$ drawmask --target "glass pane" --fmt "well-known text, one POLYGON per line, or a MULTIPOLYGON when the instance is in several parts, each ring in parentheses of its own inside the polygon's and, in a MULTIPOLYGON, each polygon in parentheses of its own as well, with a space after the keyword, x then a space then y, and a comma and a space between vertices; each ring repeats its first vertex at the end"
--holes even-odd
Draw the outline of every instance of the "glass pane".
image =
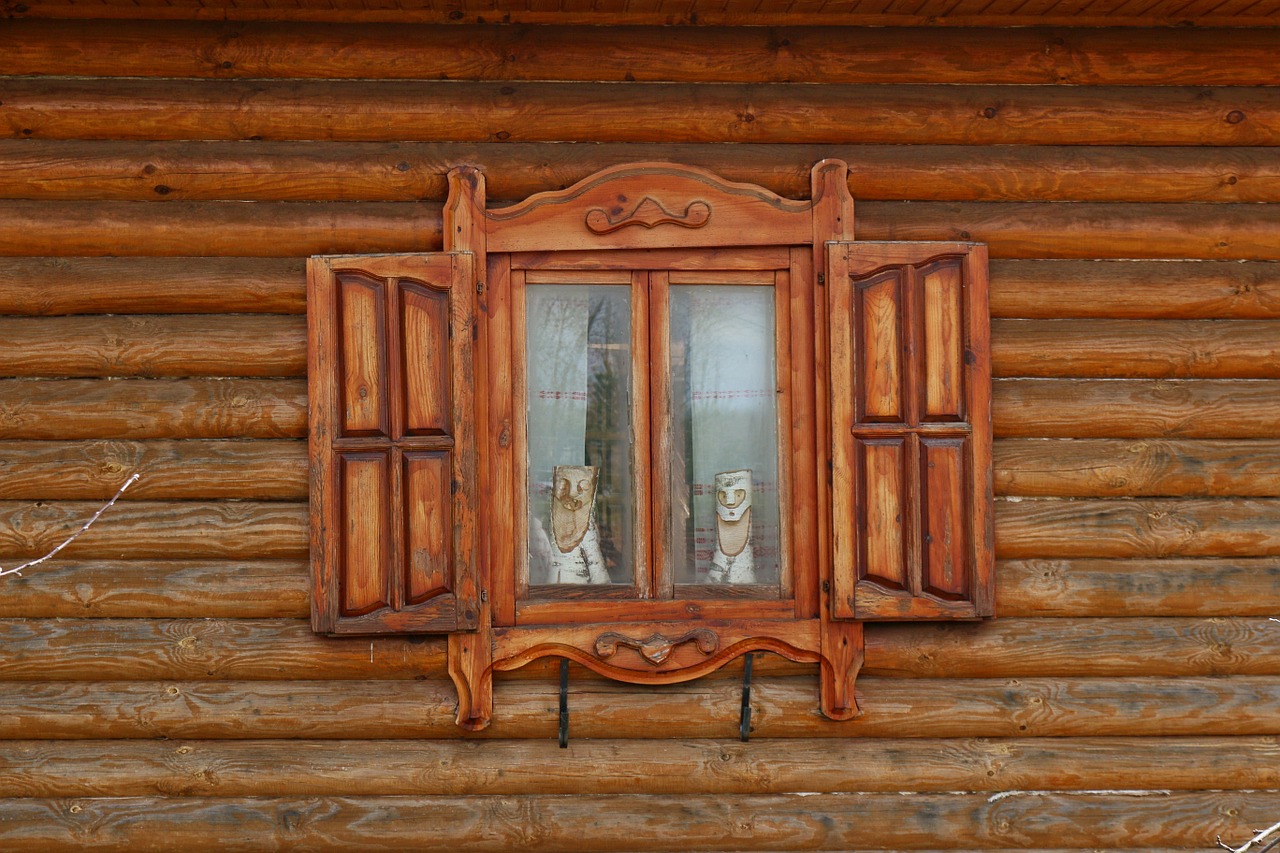
POLYGON ((529 583, 632 584, 634 505, 631 457, 631 407, 630 288, 624 285, 531 285, 526 288, 528 436, 529 583))
POLYGON ((677 584, 777 584, 779 576, 778 442, 777 438, 774 291, 770 287, 692 285, 670 287, 670 311, 673 454, 671 472, 674 579, 677 584))

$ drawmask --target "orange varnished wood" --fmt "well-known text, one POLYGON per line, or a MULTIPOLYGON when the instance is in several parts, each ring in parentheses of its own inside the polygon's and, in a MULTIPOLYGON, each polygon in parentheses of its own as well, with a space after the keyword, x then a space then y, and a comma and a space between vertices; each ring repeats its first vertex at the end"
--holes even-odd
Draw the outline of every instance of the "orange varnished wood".
MULTIPOLYGON (((669 7, 652 0, 645 2, 611 0, 548 2, 544 0, 469 0, 461 3, 375 4, 360 0, 290 0, 265 0, 251 5, 218 0, 197 6, 175 5, 154 0, 106 0, 86 6, 69 0, 32 0, 14 8, 13 15, 25 18, 265 22, 295 22, 475 25, 496 22, 532 25, 576 25, 595 27, 604 24, 662 27, 699 25, 769 27, 817 26, 826 28, 861 27, 1040 27, 1185 28, 1190 25, 1229 28, 1251 26, 1270 28, 1276 8, 1275 0, 1231 0, 1157 0, 1153 3, 1126 3, 1113 0, 1046 0, 1042 3, 930 0, 924 3, 818 0, 784 3, 773 0, 716 0, 669 7)), ((1065 39, 1041 47, 1036 53, 1068 52, 1065 39)), ((936 45, 926 40, 920 51, 937 53, 936 45)), ((916 52, 905 52, 900 61, 916 60, 916 52)), ((987 52, 975 45, 968 49, 979 57, 987 52)), ((203 50, 198 61, 209 62, 203 50)), ((1170 61, 1182 61, 1176 51, 1170 61)), ((225 60, 217 69, 226 73, 225 60)), ((1193 67, 1204 59, 1190 59, 1193 67)))
MULTIPOLYGON (((1280 99, 1275 87, 1118 86, 874 85, 799 86, 784 84, 735 84, 713 86, 637 82, 603 88, 591 83, 530 82, 512 85, 463 81, 90 79, 18 78, 7 82, 0 117, 8 139, 410 141, 422 142, 695 142, 912 144, 927 130, 933 144, 994 145, 1174 145, 1271 146, 1277 142, 1280 99)), ((616 215, 629 215, 645 197, 632 198, 616 215)), ((687 214, 689 201, 663 208, 681 217, 687 214)), ((615 202, 592 206, 609 212, 615 202)))
POLYGON ((754 182, 787 198, 802 198, 811 188, 808 164, 828 156, 849 162, 848 184, 861 200, 1131 202, 1275 202, 1280 200, 1280 169, 1266 147, 1126 146, 736 143, 730 147, 695 143, 627 142, 590 144, 518 143, 257 142, 249 149, 237 142, 196 141, 40 140, 0 140, 0 196, 34 200, 167 201, 398 202, 447 197, 447 172, 460 162, 485 169, 492 198, 514 200, 569 185, 613 164, 635 160, 680 162, 705 168, 730 180, 754 182))
POLYGON ((449 329, 449 299, 445 293, 413 284, 402 284, 400 293, 402 330, 403 406, 405 413, 405 433, 414 435, 451 433, 450 416, 452 409, 449 385, 454 372, 452 368, 448 335, 440 333, 449 329))
POLYGON ((476 531, 472 358, 471 257, 441 254, 408 258, 314 259, 310 278, 312 389, 310 456, 315 475, 312 492, 313 617, 317 630, 339 635, 414 630, 453 630, 476 624, 478 599, 474 577, 476 531), (424 373, 432 367, 448 366, 448 373, 424 373))
POLYGON ((784 199, 759 187, 728 182, 703 170, 660 163, 641 163, 607 169, 563 191, 542 193, 511 207, 488 210, 489 251, 499 252, 696 247, 724 245, 767 246, 806 242, 812 227, 807 214, 812 204, 784 199))
MULTIPOLYGON (((360 78, 627 81, 685 82, 934 83, 1233 85, 1245 74, 1257 85, 1280 84, 1276 36, 1269 30, 1142 30, 1127 32, 1073 28, 896 29, 891 27, 690 27, 520 26, 365 24, 114 21, 11 20, 0 40, 11 75, 255 78, 315 77, 360 78), (81 50, 67 50, 69 43, 85 45, 81 50), (720 58, 712 68, 707 57, 720 58)), ((775 12, 779 20, 804 14, 793 2, 775 12)), ((901 11, 922 14, 913 2, 901 11)), ((1026 24, 1034 23, 1035 13, 1028 10, 1026 24)), ((561 4, 561 15, 574 11, 561 4)))
POLYGON ((450 672, 459 690, 459 723, 476 730, 489 724, 492 667, 511 668, 548 655, 590 659, 589 625, 638 625, 674 616, 687 627, 676 637, 695 636, 709 620, 732 618, 733 652, 698 661, 681 640, 663 674, 596 662, 597 670, 645 684, 697 677, 746 652, 773 649, 823 662, 823 709, 841 719, 856 713, 851 683, 861 662, 861 629, 854 625, 817 629, 820 544, 801 532, 818 523, 819 509, 799 475, 813 471, 818 415, 814 391, 793 389, 813 382, 820 347, 792 363, 795 340, 813 341, 825 326, 814 288, 819 263, 812 253, 830 238, 852 234, 852 207, 844 164, 826 160, 815 168, 813 201, 789 201, 755 186, 728 183, 702 170, 659 164, 637 164, 609 169, 566 190, 538 195, 510 208, 484 209, 484 181, 474 169, 455 169, 450 178, 453 191, 443 211, 445 247, 483 253, 489 281, 479 286, 484 320, 477 339, 483 354, 481 428, 485 444, 485 569, 491 601, 482 602, 478 636, 452 636, 450 672), (525 379, 525 283, 618 283, 631 281, 633 350, 640 358, 632 378, 640 519, 634 587, 604 590, 531 587, 523 570, 524 530, 525 379), (776 590, 728 587, 675 599, 668 514, 675 504, 664 468, 669 450, 668 286, 673 283, 770 285, 774 290, 778 381, 780 507, 787 528, 780 537, 780 577, 776 590), (796 646, 793 634, 807 624, 814 638, 796 646), (823 646, 834 650, 836 658, 824 658, 823 646), (792 337, 795 322, 804 338, 792 337))
POLYGON ((359 616, 390 604, 390 586, 388 572, 391 560, 387 549, 391 536, 391 520, 388 504, 391 482, 387 456, 381 453, 367 454, 343 454, 339 456, 342 536, 339 582, 341 599, 339 614, 343 616, 359 616))
POLYGON ((833 390, 858 384, 858 379, 900 356, 911 389, 888 418, 870 394, 853 406, 832 406, 837 464, 852 464, 855 475, 838 481, 836 515, 866 534, 853 548, 837 536, 834 612, 837 616, 871 618, 973 617, 991 615, 992 585, 990 381, 985 252, 963 244, 849 243, 833 248, 833 285, 833 390), (897 299, 868 304, 867 295, 888 285, 897 299), (902 329, 902 341, 878 331, 889 326, 902 329))

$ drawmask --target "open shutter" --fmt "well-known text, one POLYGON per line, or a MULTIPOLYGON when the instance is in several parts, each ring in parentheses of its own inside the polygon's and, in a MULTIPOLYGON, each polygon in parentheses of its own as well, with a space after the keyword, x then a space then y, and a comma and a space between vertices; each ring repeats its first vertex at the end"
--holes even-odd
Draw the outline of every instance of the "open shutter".
POLYGON ((833 617, 859 620, 973 618, 993 615, 993 556, 989 332, 986 247, 972 243, 828 243, 832 405, 833 617))
POLYGON ((311 258, 308 269, 309 362, 313 624, 316 631, 334 634, 447 632, 477 627, 475 413, 472 356, 474 331, 472 254, 436 253, 423 255, 326 257, 311 258))

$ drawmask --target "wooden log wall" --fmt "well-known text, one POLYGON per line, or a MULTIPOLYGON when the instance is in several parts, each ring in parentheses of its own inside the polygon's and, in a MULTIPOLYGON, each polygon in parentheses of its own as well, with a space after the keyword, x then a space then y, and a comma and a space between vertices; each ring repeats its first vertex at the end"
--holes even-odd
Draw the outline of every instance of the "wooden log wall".
POLYGON ((30 850, 468 849, 639 850, 1211 848, 1217 835, 1237 846, 1280 813, 1280 31, 518 27, 27 20, 0 22, 0 216, 0 566, 42 555, 76 529, 134 471, 143 477, 95 527, 46 564, 0 580, 0 848, 30 850), (817 674, 806 666, 759 660, 751 743, 736 742, 740 667, 690 684, 644 689, 572 674, 570 748, 555 748, 555 674, 543 664, 499 677, 494 726, 476 736, 457 729, 440 639, 324 639, 307 624, 304 258, 311 253, 437 249, 446 169, 461 162, 482 165, 495 196, 515 200, 625 160, 672 159, 802 196, 810 163, 827 156, 849 161, 861 239, 982 240, 992 247, 999 619, 985 624, 870 625, 859 720, 835 724, 817 714, 817 674))

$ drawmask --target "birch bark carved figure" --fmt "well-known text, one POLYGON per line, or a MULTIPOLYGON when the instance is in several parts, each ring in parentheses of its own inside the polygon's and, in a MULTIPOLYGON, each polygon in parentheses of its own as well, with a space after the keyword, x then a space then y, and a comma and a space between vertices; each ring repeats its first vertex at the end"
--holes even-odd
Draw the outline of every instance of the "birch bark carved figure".
POLYGON ((755 581, 751 531, 751 470, 746 469, 715 474, 716 521, 716 548, 712 559, 711 584, 749 584, 755 581))
POLYGON ((798 663, 819 663, 822 713, 837 720, 858 714, 853 684, 863 660, 862 618, 979 618, 991 614, 989 350, 984 253, 968 244, 861 244, 853 239, 853 206, 844 163, 824 160, 813 167, 811 199, 797 202, 690 167, 656 163, 619 166, 507 208, 486 208, 483 176, 473 167, 454 169, 444 213, 445 254, 312 262, 312 461, 324 475, 313 505, 317 606, 317 629, 332 632, 450 631, 448 669, 459 691, 458 724, 483 729, 492 715, 492 675, 550 656, 569 659, 611 678, 642 685, 687 682, 752 652, 770 651, 798 663), (460 559, 477 527, 459 527, 448 519, 484 519, 479 565, 460 559), (467 467, 470 426, 476 424, 479 467, 467 467), (456 366, 475 362, 477 383, 460 382, 456 366))
POLYGON ((586 584, 605 584, 609 582, 609 576, 605 567, 595 516, 596 494, 599 469, 591 466, 556 466, 554 470, 554 489, 551 500, 552 539, 551 544, 551 576, 548 583, 586 584))

